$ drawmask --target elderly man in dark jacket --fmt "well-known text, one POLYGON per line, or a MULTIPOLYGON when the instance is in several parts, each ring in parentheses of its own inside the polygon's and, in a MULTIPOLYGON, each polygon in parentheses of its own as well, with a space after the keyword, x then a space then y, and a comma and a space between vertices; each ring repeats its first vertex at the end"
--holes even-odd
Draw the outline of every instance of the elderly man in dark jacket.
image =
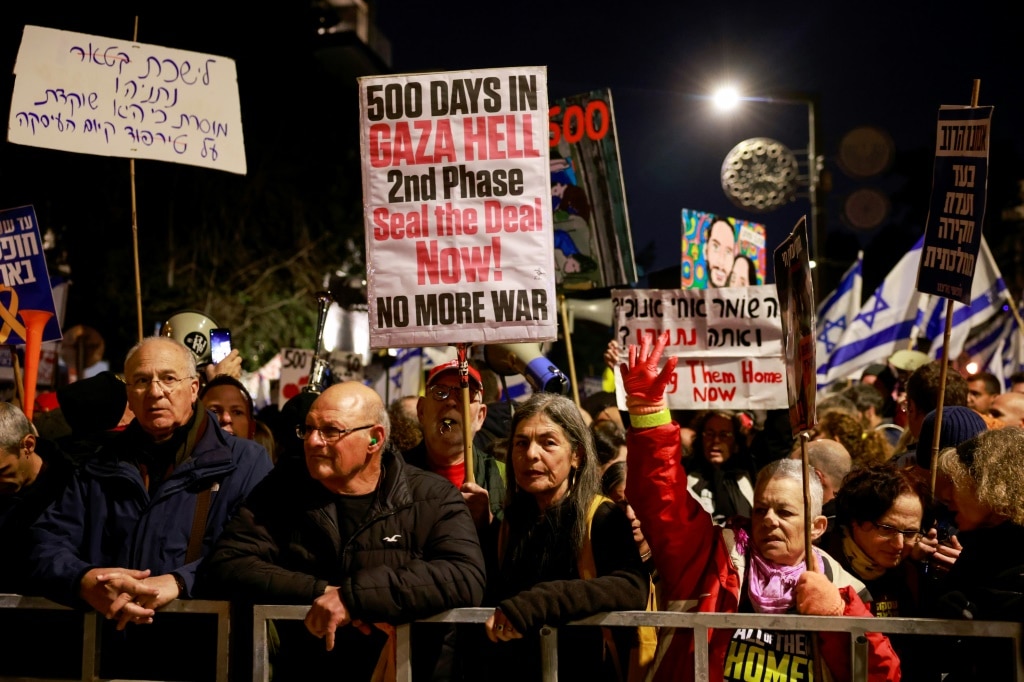
MULTIPOLYGON (((206 568, 212 596, 262 603, 311 604, 304 623, 277 622, 281 655, 273 661, 275 679, 369 679, 381 656, 386 636, 370 624, 401 624, 449 609, 479 605, 483 597, 485 578, 483 557, 472 518, 460 492, 445 478, 407 465, 388 442, 390 426, 383 400, 371 389, 355 381, 332 385, 314 402, 297 434, 304 440, 305 464, 283 462, 259 485, 219 539, 206 568)), ((434 667, 438 651, 423 651, 426 638, 413 635, 413 663, 417 670, 434 667)))
MULTIPOLYGON (((272 468, 268 453, 258 444, 226 434, 198 399, 199 382, 194 357, 184 345, 167 337, 149 337, 130 350, 125 361, 128 402, 136 419, 84 464, 62 495, 33 526, 32 589, 69 606, 88 606, 117 621, 118 631, 130 624, 150 625, 163 605, 192 594, 197 566, 227 521, 247 495, 272 468)), ((117 637, 104 636, 104 665, 124 665, 128 668, 107 669, 113 676, 140 675, 132 666, 141 665, 144 673, 172 676, 165 656, 153 659, 151 646, 160 646, 161 627, 145 627, 117 637), (116 655, 109 655, 108 647, 118 647, 116 655)))

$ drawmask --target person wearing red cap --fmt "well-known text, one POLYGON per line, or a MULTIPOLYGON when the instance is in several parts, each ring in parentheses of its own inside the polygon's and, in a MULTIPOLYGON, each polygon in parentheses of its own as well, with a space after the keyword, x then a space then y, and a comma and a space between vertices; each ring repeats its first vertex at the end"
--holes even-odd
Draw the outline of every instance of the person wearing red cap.
MULTIPOLYGON (((402 454, 409 464, 444 476, 460 489, 479 529, 485 528, 500 511, 504 497, 504 483, 497 462, 490 454, 477 447, 473 447, 473 464, 474 482, 466 481, 464 430, 463 392, 458 359, 435 366, 428 375, 425 394, 418 399, 417 414, 424 436, 419 444, 402 454)), ((470 432, 475 435, 483 426, 487 413, 487 406, 483 401, 483 383, 479 372, 470 365, 468 369, 470 402, 470 432)))

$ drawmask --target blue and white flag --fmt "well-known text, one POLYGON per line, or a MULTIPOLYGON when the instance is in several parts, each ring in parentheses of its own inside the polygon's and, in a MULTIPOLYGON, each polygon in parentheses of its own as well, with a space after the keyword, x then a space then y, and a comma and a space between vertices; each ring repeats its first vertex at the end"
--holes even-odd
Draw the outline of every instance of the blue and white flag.
POLYGON ((995 317, 1002 317, 1008 295, 1006 285, 984 237, 982 237, 971 289, 971 301, 969 306, 957 302, 953 303, 952 323, 950 330, 950 352, 943 354, 943 344, 949 298, 930 295, 925 311, 924 323, 921 332, 921 337, 930 340, 929 357, 955 359, 963 352, 971 330, 984 325, 995 317))
POLYGON ((833 351, 824 384, 828 385, 839 379, 855 378, 871 363, 884 362, 896 351, 909 348, 923 319, 922 303, 926 298, 915 287, 923 242, 923 236, 907 254, 903 256, 863 306, 842 335, 837 348, 833 351))
MULTIPOLYGON (((970 357, 970 361, 976 364, 980 371, 990 371, 989 367, 995 365, 1001 366, 1002 362, 1001 355, 1005 346, 1005 341, 1016 329, 1016 322, 1007 310, 1006 315, 990 320, 988 324, 976 329, 966 341, 963 352, 970 357)), ((998 377, 1001 372, 991 372, 998 377)))
POLYGON ((989 372, 997 378, 1004 390, 1009 390, 1011 386, 1010 376, 1024 368, 1024 344, 1021 337, 1021 328, 1018 322, 1018 317, 1013 314, 1008 303, 1003 305, 1003 315, 991 319, 986 325, 974 331, 965 344, 964 351, 981 371, 989 372))
POLYGON ((995 375, 1001 379, 1004 390, 1009 391, 1012 386, 1012 376, 1024 370, 1024 340, 1021 328, 1016 318, 1011 314, 1009 324, 1010 332, 1004 340, 1000 355, 1001 361, 1001 374, 995 375))
POLYGON ((863 251, 859 251, 856 260, 844 274, 837 287, 826 300, 821 303, 816 312, 817 327, 816 332, 817 384, 819 390, 825 387, 833 352, 838 348, 840 339, 860 310, 862 291, 863 251))

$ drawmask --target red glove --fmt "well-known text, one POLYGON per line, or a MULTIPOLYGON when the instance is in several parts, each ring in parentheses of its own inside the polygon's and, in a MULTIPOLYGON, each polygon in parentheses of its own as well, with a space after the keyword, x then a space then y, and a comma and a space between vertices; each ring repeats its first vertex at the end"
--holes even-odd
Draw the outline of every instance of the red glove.
POLYGON ((678 357, 669 357, 659 373, 658 364, 670 337, 670 331, 665 331, 657 339, 651 351, 651 337, 643 334, 639 351, 634 343, 629 345, 629 361, 620 365, 624 387, 627 394, 626 404, 630 411, 639 414, 648 414, 665 409, 664 391, 674 373, 678 357))
POLYGON ((798 580, 796 587, 796 600, 799 613, 807 615, 836 616, 844 615, 845 603, 838 589, 824 574, 811 571, 804 571, 798 580))

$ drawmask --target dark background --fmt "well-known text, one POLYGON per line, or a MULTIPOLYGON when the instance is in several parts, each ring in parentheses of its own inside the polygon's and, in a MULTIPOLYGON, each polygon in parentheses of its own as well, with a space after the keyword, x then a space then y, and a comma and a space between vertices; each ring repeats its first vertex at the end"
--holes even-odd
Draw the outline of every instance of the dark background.
MULTIPOLYGON (((467 2, 376 1, 368 4, 379 54, 345 34, 318 34, 339 12, 326 3, 269 1, 265 3, 151 3, 139 17, 137 41, 230 57, 236 59, 249 173, 242 176, 160 162, 135 162, 146 332, 172 309, 220 309, 221 324, 255 335, 259 320, 234 319, 250 302, 201 294, 201 275, 218 282, 206 260, 212 258, 225 279, 244 259, 287 251, 292 235, 326 234, 336 245, 353 238, 356 253, 362 245, 356 76, 378 73, 547 65, 550 100, 604 87, 612 90, 630 219, 642 286, 677 286, 682 207, 764 222, 770 253, 810 209, 806 197, 772 213, 751 213, 731 204, 719 186, 720 165, 732 146, 750 137, 773 137, 798 153, 806 148, 808 131, 805 106, 751 102, 728 119, 712 111, 704 95, 725 78, 741 82, 752 96, 807 95, 817 97, 826 183, 821 299, 861 249, 865 249, 865 297, 923 232, 930 192, 935 124, 940 104, 969 104, 973 79, 980 79, 980 104, 995 106, 985 233, 1013 292, 1019 297, 1018 222, 1003 215, 1021 203, 1024 103, 1018 30, 1009 10, 993 2, 762 3, 467 2), (848 130, 873 125, 891 136, 896 154, 886 172, 868 179, 849 179, 836 161, 839 143, 848 130), (892 204, 883 225, 866 232, 848 227, 842 216, 843 199, 859 186, 880 188, 892 204), (194 233, 224 236, 195 243, 183 253, 194 233), (179 283, 186 275, 200 282, 185 290, 179 283)), ((106 334, 114 357, 135 338, 135 314, 129 162, 1 143, 0 148, 0 207, 34 204, 43 228, 53 228, 60 238, 59 266, 71 274, 73 286, 65 325, 88 323, 106 334)), ((15 57, 25 23, 131 40, 136 14, 85 11, 80 3, 5 4, 0 14, 0 111, 7 112, 15 57)), ((310 346, 314 304, 309 291, 282 281, 279 293, 305 304, 309 312, 275 343, 310 346)), ((246 356, 257 362, 270 341, 246 356)))

